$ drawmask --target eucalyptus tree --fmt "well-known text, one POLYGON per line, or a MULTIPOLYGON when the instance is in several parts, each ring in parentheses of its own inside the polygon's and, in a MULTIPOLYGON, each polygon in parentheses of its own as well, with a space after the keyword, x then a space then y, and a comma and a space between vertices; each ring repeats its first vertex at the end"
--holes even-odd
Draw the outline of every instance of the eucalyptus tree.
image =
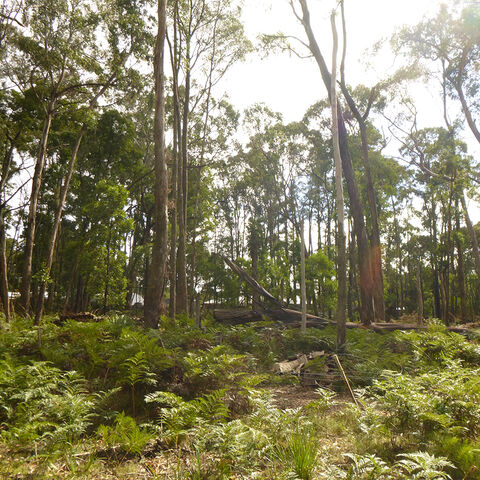
POLYGON ((480 84, 477 73, 480 66, 480 8, 477 4, 473 3, 461 10, 454 3, 450 6, 442 4, 437 15, 432 18, 426 18, 415 26, 404 27, 393 39, 393 43, 396 50, 408 53, 409 58, 417 59, 423 61, 425 69, 431 74, 436 74, 440 76, 444 99, 444 115, 448 124, 447 105, 447 98, 459 101, 466 121, 476 139, 480 144, 480 132, 477 124, 480 105, 477 94, 480 84))
POLYGON ((174 76, 173 81, 173 94, 175 118, 174 122, 176 143, 178 150, 175 154, 178 159, 177 163, 178 173, 176 177, 177 185, 177 202, 176 209, 178 228, 178 246, 176 254, 177 262, 176 269, 177 275, 176 306, 177 312, 186 312, 188 308, 188 293, 186 248, 187 228, 188 173, 190 166, 198 169, 195 190, 195 204, 201 183, 201 174, 205 161, 204 157, 213 88, 221 80, 232 65, 243 58, 251 48, 251 43, 245 38, 243 26, 240 21, 241 3, 235 0, 215 0, 211 3, 204 0, 185 1, 177 0, 171 4, 173 11, 173 39, 169 34, 169 42, 174 76), (194 113, 203 103, 203 131, 200 140, 204 146, 195 160, 190 158, 190 122, 194 113))
MULTIPOLYGON (((53 266, 49 278, 47 306, 74 311, 88 306, 90 300, 95 307, 106 309, 110 307, 118 308, 123 305, 126 279, 126 237, 132 234, 134 219, 137 223, 134 228, 143 229, 134 209, 139 195, 135 187, 135 181, 148 173, 143 161, 145 152, 136 142, 138 133, 137 127, 128 114, 108 108, 102 114, 90 117, 86 134, 79 152, 78 161, 65 202, 65 213, 59 233, 53 266)), ((75 140, 77 133, 76 124, 65 130, 61 132, 52 131, 51 148, 57 149, 57 161, 46 168, 42 198, 43 211, 52 212, 58 207, 59 184, 69 163, 71 139, 75 140)), ((42 271, 39 261, 43 253, 47 254, 53 220, 51 213, 40 222, 36 243, 37 253, 36 257, 37 271, 42 271)))
POLYGON ((25 246, 21 293, 21 303, 24 310, 28 312, 30 305, 30 287, 32 272, 32 261, 36 224, 37 207, 47 151, 48 141, 53 119, 57 110, 62 107, 62 101, 68 98, 69 101, 92 81, 96 67, 95 57, 97 50, 96 32, 99 22, 99 16, 89 3, 78 0, 46 0, 39 2, 27 2, 23 5, 21 20, 24 27, 16 30, 15 34, 10 37, 6 47, 7 62, 2 65, 2 74, 18 89, 23 92, 29 89, 33 92, 42 111, 42 118, 38 120, 43 123, 35 157, 35 168, 33 173, 28 215, 25 231, 25 246))
MULTIPOLYGON (((356 179, 348 143, 348 134, 346 129, 341 106, 337 104, 339 141, 344 177, 346 181, 350 202, 351 213, 354 219, 354 225, 358 247, 358 262, 359 266, 361 299, 360 312, 361 319, 364 324, 368 324, 374 319, 373 302, 373 281, 370 260, 370 249, 366 230, 362 204, 356 179)), ((326 63, 312 27, 310 12, 307 0, 292 0, 291 4, 294 14, 304 28, 308 41, 308 48, 318 65, 322 79, 330 100, 331 73, 326 63)))
MULTIPOLYGON (((107 46, 97 52, 96 64, 92 63, 92 69, 97 77, 88 85, 84 85, 80 102, 76 108, 87 117, 97 108, 99 100, 116 84, 117 89, 126 87, 128 83, 133 83, 137 73, 124 65, 133 57, 140 59, 146 55, 144 44, 150 38, 143 18, 145 3, 141 2, 130 4, 113 0, 103 4, 99 4, 100 16, 99 28, 103 30, 107 40, 107 46)), ((57 239, 64 206, 76 164, 80 146, 88 128, 87 119, 78 129, 75 141, 72 145, 70 156, 60 191, 53 222, 45 264, 42 268, 44 277, 48 278, 52 266, 57 239)), ((43 281, 40 286, 40 291, 35 310, 35 322, 39 323, 42 315, 44 299, 48 281, 43 281)))
MULTIPOLYGON (((425 227, 429 229, 432 242, 432 254, 433 284, 435 303, 435 314, 448 323, 455 306, 455 289, 450 273, 454 266, 455 235, 459 228, 459 205, 464 199, 464 191, 468 184, 468 173, 472 166, 472 159, 467 154, 466 145, 456 138, 455 129, 432 128, 419 130, 411 134, 402 149, 403 154, 419 167, 417 174, 417 182, 423 184, 420 193, 425 202, 425 210, 428 214, 425 221, 425 227)), ((457 241, 457 267, 461 270, 458 274, 460 283, 464 275, 463 268, 463 252, 457 241)), ((473 230, 472 249, 475 255, 475 243, 476 235, 473 230)), ((461 303, 465 305, 465 298, 461 299, 461 303)), ((460 293, 464 292, 464 288, 460 287, 460 293)), ((467 213, 467 228, 469 218, 467 213)))
POLYGON ((154 97, 155 112, 154 117, 154 160, 155 181, 154 194, 154 232, 152 258, 150 270, 150 276, 146 291, 144 313, 144 320, 146 325, 152 328, 158 327, 164 288, 165 276, 168 254, 168 175, 165 148, 165 84, 164 57, 167 15, 167 0, 158 0, 157 9, 157 33, 154 54, 154 78, 155 82, 154 97))
POLYGON ((336 195, 337 227, 337 249, 338 253, 337 272, 338 291, 337 298, 336 314, 335 316, 337 324, 337 349, 344 349, 346 341, 346 304, 347 300, 346 261, 346 254, 345 221, 341 158, 338 129, 337 91, 336 87, 337 69, 338 37, 335 19, 335 13, 332 11, 331 20, 333 41, 331 85, 329 89, 332 114, 332 135, 334 155, 335 173, 336 195))

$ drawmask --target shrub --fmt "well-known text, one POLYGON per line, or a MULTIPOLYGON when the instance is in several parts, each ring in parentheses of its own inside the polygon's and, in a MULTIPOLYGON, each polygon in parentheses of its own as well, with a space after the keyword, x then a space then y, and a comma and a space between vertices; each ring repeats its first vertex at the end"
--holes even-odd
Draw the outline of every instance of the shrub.
POLYGON ((102 425, 98 428, 97 433, 104 443, 110 448, 118 447, 124 452, 129 453, 140 454, 145 448, 148 442, 154 438, 155 436, 146 429, 138 426, 133 418, 125 415, 123 411, 116 416, 114 426, 110 426, 102 425))
POLYGON ((31 446, 35 443, 47 446, 53 446, 68 442, 72 442, 84 434, 92 423, 94 412, 98 397, 87 393, 85 380, 75 372, 63 372, 53 366, 48 362, 39 362, 33 361, 28 365, 19 365, 9 358, 0 362, 0 403, 2 407, 0 414, 0 418, 4 428, 0 435, 8 442, 31 446))

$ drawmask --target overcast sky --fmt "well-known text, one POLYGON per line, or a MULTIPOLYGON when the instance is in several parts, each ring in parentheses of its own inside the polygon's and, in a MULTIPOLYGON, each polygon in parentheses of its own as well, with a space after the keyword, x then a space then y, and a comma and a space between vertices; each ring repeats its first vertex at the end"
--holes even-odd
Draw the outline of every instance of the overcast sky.
MULTIPOLYGON (((401 66, 401 59, 395 57, 389 48, 391 35, 405 25, 415 25, 425 17, 436 15, 443 0, 345 0, 347 31, 347 51, 346 74, 347 83, 354 85, 363 84, 370 86, 391 74, 401 66), (379 42, 385 46, 375 57, 371 55, 372 47, 379 42)), ((309 106, 326 96, 326 91, 321 79, 318 68, 313 58, 300 59, 293 55, 283 54, 271 54, 265 59, 253 54, 245 63, 235 65, 220 85, 236 108, 241 110, 257 102, 263 102, 275 111, 282 113, 285 122, 300 120, 309 106)), ((306 40, 303 29, 293 14, 288 0, 244 0, 243 20, 248 36, 253 42, 259 34, 280 32, 306 40)), ((444 126, 439 82, 427 85, 420 82, 408 89, 414 98, 419 114, 419 127, 444 126)), ((337 0, 309 0, 312 25, 327 63, 331 64, 331 38, 330 13, 337 3, 337 0)), ((479 147, 467 127, 463 135, 471 154, 479 155, 479 147)), ((480 208, 472 203, 471 214, 475 221, 480 221, 480 208)), ((452 118, 460 113, 457 103, 452 101, 449 106, 452 118)), ((340 17, 337 22, 340 31, 340 17)), ((388 153, 393 154, 391 147, 388 153)))
MULTIPOLYGON (((246 63, 237 65, 230 71, 223 85, 233 103, 239 108, 244 108, 256 102, 264 102, 273 109, 282 113, 286 121, 299 120, 310 105, 321 98, 325 97, 326 92, 319 76, 319 71, 313 59, 302 59, 284 54, 273 54, 264 60, 252 55, 246 63)), ((388 50, 373 59, 368 52, 375 43, 384 40, 387 44, 393 32, 404 24, 414 24, 419 22, 425 14, 434 13, 442 2, 434 0, 345 0, 346 17, 348 33, 347 66, 346 70, 347 82, 353 85, 360 84, 372 85, 394 71, 400 64, 388 50)), ((245 0, 243 18, 248 37, 253 40, 260 34, 281 32, 305 39, 303 30, 293 15, 288 0, 245 0)), ((330 0, 310 0, 311 21, 327 63, 331 64, 331 43, 330 12, 337 2, 330 0)))

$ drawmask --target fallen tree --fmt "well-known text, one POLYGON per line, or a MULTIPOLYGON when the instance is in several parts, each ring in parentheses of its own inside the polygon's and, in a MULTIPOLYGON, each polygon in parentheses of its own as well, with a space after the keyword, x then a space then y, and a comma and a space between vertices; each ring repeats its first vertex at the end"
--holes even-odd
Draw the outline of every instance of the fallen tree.
MULTIPOLYGON (((237 309, 229 310, 224 310, 218 309, 214 310, 214 318, 218 321, 222 323, 234 325, 243 324, 251 322, 260 321, 265 317, 274 321, 279 321, 290 327, 300 327, 301 321, 301 312, 296 310, 286 308, 281 301, 276 298, 255 280, 242 268, 226 257, 222 255, 223 259, 233 272, 237 274, 241 280, 246 282, 264 301, 258 301, 261 310, 241 310, 237 309)), ((359 323, 347 322, 346 329, 362 328, 369 329, 379 333, 397 330, 424 330, 428 328, 427 326, 414 324, 386 323, 372 323, 367 326, 359 323)), ((324 317, 307 314, 307 327, 323 328, 329 325, 336 326, 336 322, 324 317)), ((449 331, 460 333, 469 333, 474 325, 467 326, 453 326, 447 327, 449 331)))

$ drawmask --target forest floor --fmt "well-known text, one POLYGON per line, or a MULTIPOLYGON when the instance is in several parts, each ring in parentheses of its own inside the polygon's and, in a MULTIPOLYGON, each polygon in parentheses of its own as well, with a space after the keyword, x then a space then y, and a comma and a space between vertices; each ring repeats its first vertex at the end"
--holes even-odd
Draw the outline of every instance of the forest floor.
POLYGON ((334 364, 335 329, 309 329, 305 335, 297 329, 283 329, 272 323, 226 327, 206 318, 204 330, 198 330, 188 318, 179 318, 175 324, 165 318, 159 330, 147 330, 126 314, 90 321, 46 319, 42 327, 42 344, 38 345, 38 333, 29 320, 19 318, 0 328, 0 479, 173 479, 272 479, 427 480, 434 479, 480 480, 480 337, 474 330, 467 339, 433 322, 426 331, 376 333, 361 329, 349 331, 346 351, 340 359, 361 403, 361 408, 354 405, 334 364), (274 363, 311 354, 305 369, 311 376, 276 374, 274 363), (333 379, 322 385, 321 378, 333 379))

